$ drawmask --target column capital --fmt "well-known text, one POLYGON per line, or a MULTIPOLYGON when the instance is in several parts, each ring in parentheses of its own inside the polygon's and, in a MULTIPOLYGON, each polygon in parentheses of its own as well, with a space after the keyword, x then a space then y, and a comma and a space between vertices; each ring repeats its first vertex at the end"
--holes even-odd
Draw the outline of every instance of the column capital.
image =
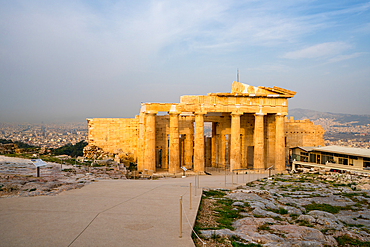
POLYGON ((255 116, 265 116, 267 114, 263 113, 255 113, 255 116))
POLYGON ((167 113, 171 116, 179 116, 180 114, 180 112, 179 111, 175 111, 171 112, 171 111, 167 113))
POLYGON ((205 115, 207 113, 205 112, 194 112, 194 115, 205 115))
POLYGON ((156 115, 157 113, 157 111, 146 111, 145 113, 149 115, 156 115))
POLYGON ((230 113, 232 117, 233 115, 236 116, 240 116, 244 114, 241 112, 232 112, 230 113))
POLYGON ((280 113, 276 113, 276 116, 279 116, 284 117, 288 115, 288 113, 284 112, 280 113))

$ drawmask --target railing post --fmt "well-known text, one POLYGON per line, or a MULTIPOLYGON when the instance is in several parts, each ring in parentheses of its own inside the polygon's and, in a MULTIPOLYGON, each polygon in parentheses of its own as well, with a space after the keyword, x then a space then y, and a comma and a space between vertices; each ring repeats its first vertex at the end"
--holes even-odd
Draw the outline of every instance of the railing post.
POLYGON ((226 165, 225 167, 225 190, 226 188, 226 165))
POLYGON ((180 211, 179 226, 179 238, 182 238, 182 197, 181 195, 179 200, 180 206, 180 211))
POLYGON ((234 171, 232 169, 231 173, 232 179, 232 187, 234 185, 233 180, 233 175, 234 171))
POLYGON ((190 197, 189 195, 190 201, 189 199, 190 203, 190 211, 191 209, 191 184, 190 182, 190 187, 188 188, 190 188, 189 193, 190 197))
POLYGON ((194 190, 195 196, 197 196, 197 192, 196 181, 196 175, 195 177, 195 183, 194 190))

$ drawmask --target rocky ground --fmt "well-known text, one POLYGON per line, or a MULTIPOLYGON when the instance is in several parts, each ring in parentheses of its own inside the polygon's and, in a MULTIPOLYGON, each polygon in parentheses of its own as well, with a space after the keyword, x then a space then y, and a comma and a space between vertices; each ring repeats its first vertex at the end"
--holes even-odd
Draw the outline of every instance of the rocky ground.
MULTIPOLYGON (((196 223, 194 228, 208 246, 370 246, 370 193, 368 189, 370 178, 357 175, 333 173, 322 171, 314 171, 313 174, 276 175, 272 178, 253 182, 233 191, 221 190, 210 190, 204 192, 196 223)), ((201 242, 194 238, 197 246, 202 246, 201 242)))
POLYGON ((3 156, 0 156, 0 197, 38 196, 41 195, 55 195, 63 191, 84 187, 83 185, 103 179, 126 179, 126 170, 122 167, 89 167, 78 165, 70 165, 47 162, 47 166, 40 168, 40 177, 36 177, 36 168, 29 159, 16 158, 3 156))

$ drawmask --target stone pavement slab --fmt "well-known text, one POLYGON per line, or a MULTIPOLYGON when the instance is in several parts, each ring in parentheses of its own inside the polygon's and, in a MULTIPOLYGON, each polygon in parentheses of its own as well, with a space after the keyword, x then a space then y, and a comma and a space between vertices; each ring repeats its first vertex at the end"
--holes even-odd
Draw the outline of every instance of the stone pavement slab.
MULTIPOLYGON (((171 178, 155 180, 113 180, 101 181, 91 184, 79 189, 64 192, 56 196, 49 196, 6 198, 0 199, 0 246, 194 246, 191 236, 191 232, 196 216, 200 201, 201 189, 197 190, 197 197, 194 193, 195 177, 171 178), (183 211, 189 219, 190 223, 188 223, 184 214, 182 218, 182 238, 179 237, 179 198, 183 194, 183 211), (190 199, 189 186, 192 182, 192 203, 190 211, 190 199)), ((224 187, 225 181, 224 176, 200 176, 200 187, 220 188, 224 187)), ((227 188, 235 188, 238 184, 232 184, 229 176, 227 188)))

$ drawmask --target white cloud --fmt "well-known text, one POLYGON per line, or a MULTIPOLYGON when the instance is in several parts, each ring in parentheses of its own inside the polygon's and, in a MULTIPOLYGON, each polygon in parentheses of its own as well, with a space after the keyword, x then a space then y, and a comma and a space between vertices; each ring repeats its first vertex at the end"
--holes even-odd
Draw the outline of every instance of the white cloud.
POLYGON ((315 45, 299 50, 291 52, 286 53, 283 57, 283 58, 292 59, 311 58, 315 58, 331 56, 338 54, 352 47, 348 44, 344 42, 326 42, 328 43, 323 43, 315 45))
POLYGON ((364 24, 360 27, 356 29, 357 32, 364 33, 370 33, 370 23, 366 23, 364 24))
POLYGON ((360 52, 356 52, 358 53, 355 53, 347 55, 340 55, 335 57, 328 60, 328 63, 340 62, 341 61, 354 58, 361 56, 361 55, 365 53, 360 52))

